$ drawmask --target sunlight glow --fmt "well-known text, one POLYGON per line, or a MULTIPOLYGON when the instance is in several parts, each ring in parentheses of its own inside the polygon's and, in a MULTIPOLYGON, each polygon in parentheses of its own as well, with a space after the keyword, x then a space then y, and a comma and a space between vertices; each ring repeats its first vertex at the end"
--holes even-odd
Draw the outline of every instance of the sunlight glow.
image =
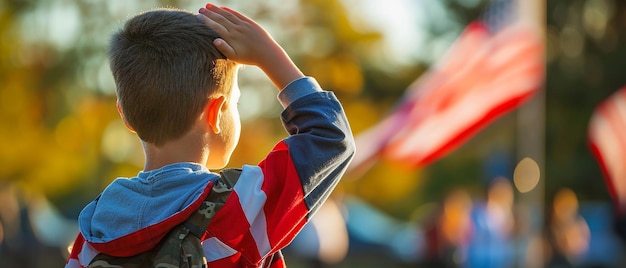
POLYGON ((143 155, 139 157, 137 156, 138 152, 142 152, 139 142, 134 134, 127 129, 121 119, 119 119, 111 122, 106 128, 103 134, 101 146, 103 154, 110 160, 114 162, 132 162, 138 165, 142 163, 143 155))

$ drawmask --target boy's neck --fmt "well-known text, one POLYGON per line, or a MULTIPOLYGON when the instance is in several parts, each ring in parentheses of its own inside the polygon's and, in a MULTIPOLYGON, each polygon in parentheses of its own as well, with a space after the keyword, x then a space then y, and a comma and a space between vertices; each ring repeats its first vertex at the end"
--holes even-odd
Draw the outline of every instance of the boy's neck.
POLYGON ((197 163, 205 166, 208 158, 208 152, 205 140, 200 133, 195 133, 191 131, 177 140, 169 141, 160 146, 145 142, 142 142, 145 155, 145 162, 144 171, 148 171, 160 168, 167 165, 183 162, 188 162, 197 163))

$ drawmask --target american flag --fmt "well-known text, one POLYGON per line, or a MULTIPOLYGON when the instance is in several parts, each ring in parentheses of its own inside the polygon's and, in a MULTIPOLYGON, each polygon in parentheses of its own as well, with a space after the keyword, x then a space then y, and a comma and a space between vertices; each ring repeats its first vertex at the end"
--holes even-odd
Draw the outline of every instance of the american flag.
POLYGON ((602 169, 609 193, 615 202, 616 208, 622 212, 626 212, 626 140, 624 136, 626 132, 626 86, 616 92, 597 106, 590 120, 588 132, 588 137, 591 150, 599 163, 602 169))
POLYGON ((442 59, 420 78, 410 85, 405 96, 387 118, 367 131, 357 136, 356 141, 358 150, 351 166, 351 170, 361 170, 371 164, 380 156, 415 166, 423 166, 441 158, 461 145, 494 120, 521 105, 541 89, 544 75, 544 45, 537 28, 516 16, 514 1, 508 0, 494 0, 483 17, 469 24, 442 59))

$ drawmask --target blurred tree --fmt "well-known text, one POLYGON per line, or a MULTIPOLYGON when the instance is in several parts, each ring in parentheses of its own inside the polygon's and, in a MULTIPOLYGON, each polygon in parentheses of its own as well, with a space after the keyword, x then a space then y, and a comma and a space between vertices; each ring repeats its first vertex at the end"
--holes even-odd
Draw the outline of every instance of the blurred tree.
POLYGON ((82 184, 80 180, 98 170, 96 165, 103 120, 107 120, 107 112, 101 104, 107 100, 96 96, 91 97, 87 94, 76 89, 80 87, 74 77, 84 64, 77 59, 78 48, 64 51, 49 40, 41 38, 40 34, 45 33, 44 29, 34 27, 28 32, 23 31, 29 26, 33 26, 34 22, 26 23, 42 9, 40 2, 9 1, 2 4, 2 26, 3 38, 1 54, 2 106, 0 113, 0 148, 0 159, 1 163, 0 180, 4 183, 17 183, 32 191, 44 192, 53 197, 64 194, 82 184))
MULTIPOLYGON (((171 6, 195 11, 197 3, 189 1, 159 1, 151 3, 132 1, 107 1, 103 2, 83 1, 2 1, 1 25, 3 40, 0 52, 3 88, 1 92, 0 123, 0 162, 0 182, 16 182, 33 191, 41 191, 63 208, 71 210, 70 216, 74 217, 80 208, 117 176, 133 176, 142 167, 142 155, 138 140, 125 129, 118 119, 115 109, 114 83, 108 69, 106 50, 108 37, 129 15, 158 6, 171 6)), ((397 68, 400 80, 388 73, 387 66, 378 66, 371 58, 383 36, 373 31, 357 31, 340 1, 301 0, 287 3, 243 1, 233 6, 264 24, 286 48, 306 73, 316 76, 324 87, 333 90, 345 101, 347 110, 360 130, 371 124, 384 113, 411 80, 424 69, 404 71, 397 68), (381 96, 387 96, 384 103, 377 102, 381 96), (381 82, 375 77, 384 77, 387 82, 381 82), (364 112, 371 115, 363 118, 364 112), (396 92, 388 95, 383 92, 396 92)), ((245 119, 243 129, 245 136, 255 136, 255 140, 243 139, 233 158, 232 166, 258 161, 284 133, 277 118, 278 114, 275 102, 275 89, 266 90, 253 79, 243 77, 241 87, 251 96, 260 97, 258 106, 265 107, 245 119), (269 91, 271 98, 261 97, 269 91)))
MULTIPOLYGON (((0 29, 3 33, 0 45, 0 136, 0 182, 16 182, 45 193, 61 204, 79 208, 116 176, 132 176, 142 167, 142 155, 138 141, 121 125, 114 108, 114 87, 106 59, 106 47, 109 36, 129 15, 157 6, 171 6, 195 11, 199 3, 191 1, 18 1, 2 0, 0 12, 0 29)), ((421 53, 430 55, 429 61, 417 58, 410 64, 400 64, 385 55, 382 43, 383 33, 368 24, 368 19, 353 12, 349 1, 300 0, 296 1, 242 1, 229 4, 261 22, 284 46, 306 73, 318 78, 323 87, 335 91, 343 102, 356 135, 383 118, 410 84, 448 47, 466 24, 480 15, 488 0, 450 0, 424 3, 427 35, 421 53)), ((626 56, 623 40, 625 3, 611 0, 547 1, 548 78, 547 86, 546 184, 548 191, 564 184, 581 193, 580 198, 604 198, 606 194, 599 169, 589 153, 585 142, 587 122, 594 106, 624 83, 619 66, 626 56)), ((511 153, 515 150, 515 115, 500 119, 450 156, 420 171, 401 170, 393 163, 380 162, 362 178, 347 177, 341 187, 401 216, 421 202, 436 200, 451 185, 483 186, 482 160, 494 150, 501 148, 511 153), (380 186, 381 178, 390 185, 380 186)), ((242 77, 241 86, 249 97, 244 107, 249 113, 244 122, 243 135, 258 137, 254 140, 243 139, 233 158, 232 166, 258 161, 284 133, 276 119, 278 108, 274 100, 275 92, 267 82, 265 86, 256 78, 242 77)))
MULTIPOLYGON (((114 108, 114 87, 106 59, 107 39, 128 15, 154 7, 171 6, 195 11, 197 3, 186 1, 159 1, 155 3, 132 1, 94 2, 90 1, 60 2, 36 1, 26 2, 12 1, 5 3, 7 33, 3 58, 3 77, 11 78, 3 92, 3 100, 11 103, 3 107, 3 141, 7 143, 2 155, 5 160, 2 179, 28 183, 29 188, 43 191, 58 202, 77 209, 117 176, 133 176, 142 165, 140 143, 121 125, 114 108), (40 163, 34 170, 31 163, 40 163)), ((349 14, 348 8, 340 1, 303 0, 287 2, 265 2, 245 1, 234 3, 235 7, 258 20, 281 42, 307 74, 317 77, 324 88, 335 91, 344 103, 356 134, 379 121, 398 99, 408 85, 426 69, 427 63, 416 60, 414 64, 398 65, 384 55, 381 33, 369 29, 365 18, 349 14)), ((258 161, 284 133, 276 118, 278 109, 274 100, 275 90, 266 88, 255 79, 243 77, 241 85, 244 95, 256 97, 257 106, 266 107, 255 112, 244 121, 243 136, 255 135, 255 140, 243 139, 231 162, 233 166, 258 161)), ((345 189, 387 209, 394 207, 399 215, 413 207, 417 197, 419 171, 398 170, 392 163, 381 163, 357 182, 347 181, 345 189), (382 188, 376 186, 382 176, 389 177, 390 183, 382 188), (397 203, 406 204, 401 208, 395 207, 397 203)), ((433 39, 461 29, 470 13, 455 1, 447 1, 445 9, 458 10, 459 14, 449 12, 445 18, 453 18, 459 22, 442 24, 435 16, 429 25, 433 39)), ((457 180, 438 180, 434 183, 451 183, 457 180)), ((435 41, 425 49, 435 50, 435 41)))

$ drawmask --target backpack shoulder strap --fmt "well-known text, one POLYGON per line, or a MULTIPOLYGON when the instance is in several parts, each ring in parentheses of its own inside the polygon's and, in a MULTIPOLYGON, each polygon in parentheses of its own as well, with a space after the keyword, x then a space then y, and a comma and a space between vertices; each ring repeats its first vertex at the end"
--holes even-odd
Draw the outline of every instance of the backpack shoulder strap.
POLYGON ((232 191, 235 184, 238 180, 242 170, 240 169, 225 169, 220 172, 221 176, 215 181, 210 193, 209 194, 198 210, 197 210, 183 223, 185 227, 187 227, 191 233, 200 238, 202 237, 211 220, 214 216, 223 206, 232 191))
POLYGON ((201 243, 201 239, 205 233, 211 220, 220 209, 222 208, 233 189, 234 185, 238 179, 240 172, 234 170, 222 172, 221 176, 215 181, 209 194, 197 210, 184 222, 172 230, 164 240, 154 259, 154 263, 159 267, 166 267, 162 265, 175 264, 171 267, 206 267, 206 261, 201 243))

